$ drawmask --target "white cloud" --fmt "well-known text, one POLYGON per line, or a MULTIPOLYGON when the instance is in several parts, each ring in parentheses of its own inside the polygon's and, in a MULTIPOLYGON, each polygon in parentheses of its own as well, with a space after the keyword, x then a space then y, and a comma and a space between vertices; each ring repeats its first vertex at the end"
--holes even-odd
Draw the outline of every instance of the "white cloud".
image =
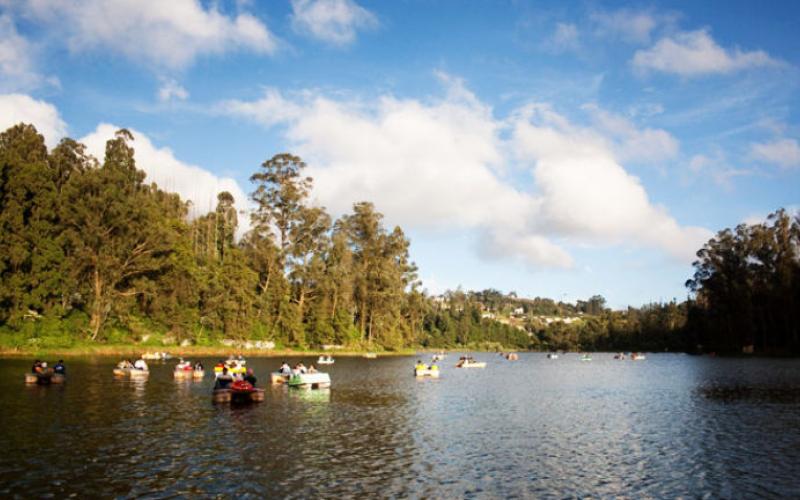
MULTIPOLYGON (((202 215, 216 208, 218 192, 227 191, 233 195, 237 209, 248 211, 251 207, 251 202, 247 196, 234 179, 218 176, 201 167, 183 162, 175 157, 172 151, 165 147, 160 148, 153 144, 149 138, 141 132, 131 129, 134 139, 131 145, 134 149, 137 167, 147 174, 146 182, 156 182, 161 189, 179 194, 183 200, 191 200, 193 207, 192 216, 202 215)), ((93 132, 78 140, 87 146, 87 151, 102 162, 105 154, 105 144, 120 127, 102 122, 93 132)), ((239 215, 239 236, 249 228, 249 215, 239 215)))
POLYGON ((390 223, 418 229, 474 229, 480 252, 484 257, 511 257, 533 266, 570 267, 573 260, 559 242, 646 245, 662 249, 680 258, 689 259, 710 233, 703 229, 682 227, 660 207, 651 204, 641 183, 622 169, 610 144, 615 142, 596 131, 571 125, 565 118, 542 106, 525 109, 506 120, 495 119, 491 109, 467 90, 458 79, 440 76, 449 89, 444 98, 424 101, 383 96, 374 101, 336 100, 311 91, 288 95, 269 89, 260 101, 230 101, 220 104, 219 111, 267 125, 284 127, 289 148, 309 162, 309 174, 315 179, 314 198, 337 215, 350 210, 353 201, 372 200, 390 223), (512 182, 499 173, 516 160, 529 165, 531 176, 526 183, 512 182), (504 138, 510 128, 512 139, 504 138))
POLYGON ((176 81, 172 79, 164 79, 158 90, 158 97, 161 102, 168 102, 174 99, 185 100, 189 97, 188 91, 176 81))
POLYGON ((777 66, 782 63, 769 57, 767 53, 760 50, 756 51, 744 52, 737 48, 729 50, 718 45, 705 29, 688 32, 682 32, 670 37, 661 38, 652 48, 644 50, 638 50, 634 55, 632 63, 637 70, 646 71, 651 70, 676 74, 686 77, 690 77, 718 73, 728 73, 753 67, 768 66, 777 66))
POLYGON ((594 104, 584 106, 592 115, 596 127, 614 141, 613 146, 618 158, 623 161, 628 160, 634 161, 657 162, 671 159, 677 156, 679 149, 679 141, 665 130, 648 128, 640 129, 624 117, 607 111, 594 104))
POLYGON ((297 32, 304 33, 323 41, 336 45, 342 46, 350 44, 355 41, 357 30, 373 29, 378 26, 378 21, 375 15, 351 0, 292 0, 292 25, 297 32))
POLYGON ((663 249, 679 259, 690 259, 695 251, 710 235, 709 231, 696 227, 682 227, 661 207, 652 204, 639 180, 625 171, 603 139, 595 131, 575 126, 545 105, 530 105, 518 113, 513 128, 513 145, 518 156, 534 163, 533 174, 537 190, 536 209, 529 220, 532 231, 589 242, 640 244, 663 249))
POLYGON ((21 122, 33 124, 44 137, 48 147, 53 148, 60 139, 67 135, 67 125, 61 118, 55 106, 44 101, 36 100, 27 95, 21 94, 5 94, 0 96, 0 130, 4 130, 21 122))
POLYGON ((65 38, 71 50, 77 52, 86 50, 115 51, 133 59, 142 60, 158 67, 179 68, 187 66, 199 55, 217 54, 240 49, 261 53, 273 53, 277 48, 276 38, 260 20, 249 14, 243 12, 231 18, 213 7, 206 8, 197 0, 28 0, 17 4, 20 14, 43 24, 59 38, 65 38))
POLYGON ((650 13, 625 9, 621 9, 613 12, 595 12, 591 13, 590 18, 596 25, 596 33, 601 36, 606 36, 619 37, 625 41, 636 43, 648 43, 650 40, 651 33, 657 26, 659 22, 656 16, 650 13))
POLYGON ((755 143, 751 144, 750 155, 754 159, 774 164, 784 168, 800 167, 800 147, 795 139, 779 139, 771 142, 763 143, 755 143))
POLYGON ((23 91, 33 89, 46 84, 58 86, 58 79, 51 77, 45 77, 38 72, 34 58, 37 49, 26 39, 17 32, 16 27, 11 17, 3 14, 0 18, 0 91, 23 91))
POLYGON ((560 53, 570 51, 578 51, 580 47, 579 32, 577 28, 574 24, 564 23, 557 23, 555 31, 544 43, 544 48, 555 53, 560 53))

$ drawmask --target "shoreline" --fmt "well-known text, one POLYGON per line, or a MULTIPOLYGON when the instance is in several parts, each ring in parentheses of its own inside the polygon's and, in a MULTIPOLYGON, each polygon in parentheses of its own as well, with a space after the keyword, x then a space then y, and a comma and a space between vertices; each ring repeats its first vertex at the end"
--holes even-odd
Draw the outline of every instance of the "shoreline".
POLYGON ((413 349, 406 349, 398 351, 376 351, 352 349, 334 350, 256 349, 241 349, 222 346, 188 346, 184 347, 174 346, 104 345, 88 346, 62 348, 24 349, 16 349, 0 348, 0 357, 10 358, 41 357, 70 357, 109 356, 138 357, 145 353, 164 352, 171 354, 174 358, 196 356, 211 357, 235 355, 241 354, 247 357, 277 357, 281 356, 292 357, 328 355, 342 357, 361 357, 368 353, 374 353, 379 357, 412 356, 418 352, 413 349))

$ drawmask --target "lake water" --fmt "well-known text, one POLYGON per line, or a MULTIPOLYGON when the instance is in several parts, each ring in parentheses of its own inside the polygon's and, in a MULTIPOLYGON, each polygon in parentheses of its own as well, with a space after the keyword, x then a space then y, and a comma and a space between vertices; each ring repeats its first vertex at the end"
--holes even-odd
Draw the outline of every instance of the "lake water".
MULTIPOLYGON (((24 386, 23 376, 31 361, 0 359, 0 497, 172 497, 176 496, 275 497, 411 497, 456 498, 617 496, 648 497, 800 497, 800 360, 728 359, 666 354, 649 355, 647 361, 615 361, 610 354, 595 354, 592 362, 579 362, 575 353, 550 361, 542 354, 521 354, 519 361, 509 362, 495 354, 473 354, 489 364, 486 369, 456 369, 454 353, 443 362, 440 380, 417 380, 411 375, 415 358, 339 358, 329 370, 333 383, 331 390, 292 390, 268 385, 267 374, 281 363, 276 358, 252 358, 247 362, 267 390, 265 402, 241 407, 211 404, 212 375, 200 382, 172 380, 173 364, 152 363, 147 381, 115 380, 111 374, 114 358, 68 359, 68 382, 62 386, 24 386)), ((202 359, 208 368, 214 360, 202 359)))

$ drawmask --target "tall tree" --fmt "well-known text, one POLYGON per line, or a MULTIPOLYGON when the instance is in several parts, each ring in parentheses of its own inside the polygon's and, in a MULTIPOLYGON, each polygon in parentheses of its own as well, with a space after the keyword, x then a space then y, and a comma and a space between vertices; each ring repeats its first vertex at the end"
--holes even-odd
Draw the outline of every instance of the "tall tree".
POLYGON ((92 339, 97 339, 116 301, 141 293, 135 282, 140 279, 149 279, 165 271, 170 262, 165 257, 173 252, 173 234, 164 222, 163 214, 153 195, 155 188, 144 184, 145 173, 136 169, 133 148, 127 144, 134 138, 127 130, 121 129, 106 145, 105 159, 102 167, 71 176, 63 189, 62 220, 71 257, 71 267, 78 278, 89 282, 90 334, 92 339))
POLYGON ((16 321, 29 312, 42 312, 50 306, 62 288, 58 268, 63 257, 58 241, 57 190, 53 170, 49 167, 47 150, 43 138, 32 125, 19 124, 0 134, 0 320, 16 321))
POLYGON ((279 258, 282 265, 291 248, 290 234, 293 227, 301 220, 301 213, 311 188, 312 181, 311 177, 303 177, 302 172, 306 165, 299 157, 286 153, 273 156, 261 165, 261 170, 251 176, 250 181, 256 184, 256 190, 250 195, 257 206, 251 217, 253 226, 263 232, 269 232, 272 226, 277 228, 277 244, 280 250, 279 258))

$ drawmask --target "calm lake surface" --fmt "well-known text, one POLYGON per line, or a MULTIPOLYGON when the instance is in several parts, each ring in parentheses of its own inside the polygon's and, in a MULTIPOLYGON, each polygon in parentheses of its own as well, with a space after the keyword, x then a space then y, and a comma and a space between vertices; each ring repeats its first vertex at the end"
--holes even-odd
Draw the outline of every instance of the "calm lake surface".
MULTIPOLYGON (((411 373, 416 358, 339 358, 329 370, 333 383, 331 390, 294 390, 268 386, 268 373, 279 366, 281 358, 250 358, 248 362, 267 391, 264 403, 238 407, 211 404, 212 375, 200 382, 172 380, 173 363, 152 363, 149 381, 115 380, 110 373, 116 358, 68 359, 68 382, 62 386, 25 386, 22 374, 29 369, 30 360, 0 360, 0 497, 172 497, 176 496, 271 497, 418 497, 449 498, 614 496, 743 498, 752 497, 800 497, 800 360, 726 359, 655 353, 642 362, 612 360, 612 354, 595 354, 593 362, 580 362, 574 353, 549 361, 542 353, 520 354, 520 361, 510 362, 494 354, 473 354, 489 364, 486 369, 455 369, 456 353, 444 360, 440 380, 416 380, 411 373)), ((207 368, 216 360, 202 359, 207 368)))

